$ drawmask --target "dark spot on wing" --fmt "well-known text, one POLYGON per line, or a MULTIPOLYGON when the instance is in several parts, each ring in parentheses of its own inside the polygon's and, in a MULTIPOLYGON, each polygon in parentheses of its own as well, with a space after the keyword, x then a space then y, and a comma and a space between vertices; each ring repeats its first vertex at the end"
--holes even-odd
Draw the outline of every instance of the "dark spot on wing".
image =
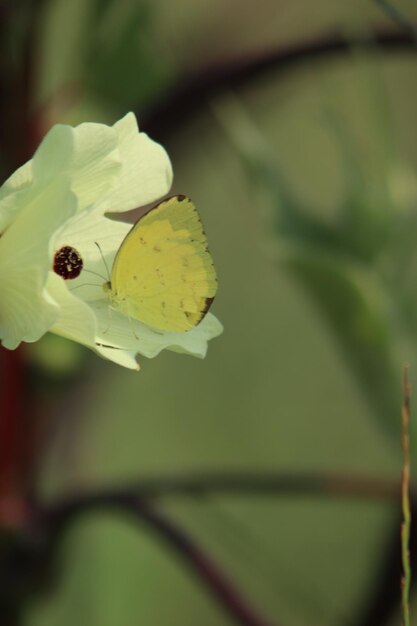
POLYGON ((156 268, 156 273, 160 281, 161 285, 165 286, 166 284, 163 273, 161 271, 159 268, 156 268))
POLYGON ((186 200, 186 196, 182 194, 180 194, 176 196, 178 201, 181 202, 185 200, 186 200))
POLYGON ((205 299, 204 305, 201 311, 201 316, 199 320, 200 323, 202 319, 203 319, 209 310, 213 301, 214 301, 214 297, 209 297, 205 299))
POLYGON ((77 250, 70 246, 63 246, 55 253, 53 261, 53 271, 60 276, 67 280, 75 279, 79 276, 83 268, 83 261, 81 256, 77 250))

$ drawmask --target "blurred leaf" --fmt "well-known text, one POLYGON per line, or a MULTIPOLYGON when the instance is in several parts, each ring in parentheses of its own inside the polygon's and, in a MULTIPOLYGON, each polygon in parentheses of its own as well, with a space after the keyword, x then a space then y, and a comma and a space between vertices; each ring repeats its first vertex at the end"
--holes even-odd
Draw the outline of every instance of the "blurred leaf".
POLYGON ((48 333, 39 341, 33 344, 29 344, 28 351, 28 357, 33 365, 40 369, 50 377, 66 379, 79 371, 81 364, 85 361, 86 353, 86 349, 82 346, 64 338, 48 333))
POLYGON ((395 418, 398 412, 399 397, 393 345, 394 330, 387 321, 391 318, 389 297, 375 281, 375 277, 364 268, 359 266, 355 267, 345 259, 339 258, 334 254, 328 255, 318 247, 305 245, 299 247, 283 245, 282 261, 293 273, 312 297, 338 341, 352 370, 379 419, 394 438, 399 435, 395 418))
MULTIPOLYGON (((267 198, 276 235, 275 255, 297 278, 315 302, 332 331, 354 375, 386 431, 397 437, 396 419, 399 403, 397 367, 399 346, 403 347, 405 328, 402 312, 398 307, 407 297, 404 292, 399 296, 397 283, 400 270, 394 271, 399 259, 411 259, 417 236, 413 187, 407 176, 407 170, 393 167, 394 159, 383 159, 372 179, 364 169, 350 134, 342 121, 335 117, 332 121, 345 165, 347 186, 343 203, 338 207, 336 221, 330 225, 309 207, 301 207, 282 176, 273 151, 237 99, 230 96, 215 105, 214 112, 232 143, 248 175, 252 188, 267 198), (393 172, 402 171, 406 179, 400 186, 409 189, 401 203, 396 184, 392 185, 393 172), (408 241, 401 236, 406 223, 409 234, 408 241)), ((417 344, 417 317, 412 325, 408 324, 408 340, 417 344)), ((409 294, 408 310, 417 312, 414 287, 409 294)))
POLYGON ((407 16, 405 12, 398 6, 398 2, 390 2, 387 0, 374 0, 375 2, 386 14, 388 16, 401 28, 413 35, 417 40, 417 26, 413 21, 412 17, 407 16))
POLYGON ((153 40, 154 34, 154 6, 149 2, 129 3, 112 0, 94 0, 89 31, 90 35, 86 55, 85 78, 88 89, 94 92, 95 96, 120 110, 125 110, 145 104, 151 99, 164 87, 172 74, 167 56, 156 54, 156 47, 153 40))

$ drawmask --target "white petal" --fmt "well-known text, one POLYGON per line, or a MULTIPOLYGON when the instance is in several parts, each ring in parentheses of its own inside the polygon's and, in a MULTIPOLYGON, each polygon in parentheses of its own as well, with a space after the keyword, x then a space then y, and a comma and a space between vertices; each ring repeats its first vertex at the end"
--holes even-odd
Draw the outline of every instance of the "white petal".
POLYGON ((60 310, 55 323, 51 326, 50 331, 54 333, 73 340, 90 347, 94 347, 97 326, 94 314, 89 306, 84 302, 73 294, 67 287, 66 281, 51 271, 48 276, 47 287, 48 292, 53 299, 59 304, 60 310))
POLYGON ((119 138, 114 129, 103 124, 85 123, 75 128, 65 125, 56 125, 48 133, 43 140, 33 158, 33 175, 36 183, 41 185, 48 181, 61 175, 69 175, 71 179, 71 188, 78 198, 79 210, 83 209, 101 198, 114 187, 121 168, 121 164, 118 149, 119 138))
POLYGON ((53 181, 39 193, 30 198, 0 239, 0 336, 6 348, 14 348, 22 341, 35 342, 47 331, 58 315, 57 305, 44 289, 51 263, 50 248, 50 238, 60 223, 68 218, 76 209, 76 200, 69 188, 69 179, 61 178, 53 181))
POLYGON ((97 321, 93 312, 89 305, 84 302, 74 295, 68 288, 68 282, 64 280, 52 272, 50 272, 47 285, 48 292, 60 306, 60 313, 58 318, 54 325, 50 328, 50 332, 54 333, 77 342, 92 349, 98 354, 103 357, 125 367, 138 370, 139 366, 134 357, 134 353, 117 348, 97 344, 96 339, 97 321))
POLYGON ((119 138, 119 149, 122 162, 122 170, 116 186, 109 195, 104 198, 99 204, 99 209, 103 212, 118 212, 127 211, 155 201, 167 194, 171 186, 173 177, 171 164, 168 155, 163 147, 149 138, 145 133, 138 133, 138 129, 136 119, 133 113, 129 113, 113 127, 119 138))
POLYGON ((132 370, 139 370, 140 367, 135 357, 136 352, 131 352, 117 348, 101 346, 96 346, 95 351, 101 356, 107 359, 112 361, 117 364, 132 370))
POLYGON ((209 312, 198 325, 186 333, 180 333, 184 336, 181 343, 174 343, 167 349, 169 349, 178 353, 187 353, 202 358, 204 358, 207 352, 208 345, 208 341, 222 334, 223 330, 223 326, 215 316, 209 312))
POLYGON ((208 313, 201 323, 190 331, 182 333, 170 332, 172 333, 154 330, 138 321, 127 318, 109 306, 109 302, 105 299, 89 303, 97 316, 98 324, 98 342, 139 353, 149 358, 155 357, 164 349, 190 354, 198 357, 203 358, 207 351, 207 344, 208 340, 220 334, 223 329, 219 321, 212 315, 208 313))
POLYGON ((102 286, 109 279, 103 258, 110 270, 117 250, 132 225, 105 218, 104 212, 121 212, 145 205, 166 195, 172 183, 172 168, 166 152, 161 146, 139 131, 134 114, 129 114, 112 127, 101 124, 83 124, 75 128, 59 125, 50 130, 31 160, 9 178, 0 190, 0 337, 7 348, 14 348, 22 341, 35 341, 49 330, 87 346, 102 356, 128 368, 139 369, 135 357, 138 352, 149 357, 156 356, 163 348, 204 357, 208 340, 223 331, 220 323, 210 314, 195 328, 186 333, 158 332, 113 310, 103 293, 102 286), (64 246, 72 246, 82 255, 84 268, 77 280, 65 281, 51 270, 54 251, 64 246))
POLYGON ((49 299, 48 295, 43 289, 44 275, 36 268, 31 271, 29 277, 27 271, 15 272, 10 276, 10 280, 5 280, 0 277, 0 289, 2 296, 2 301, 0 307, 0 339, 4 347, 10 349, 15 349, 22 341, 31 342, 37 341, 46 333, 58 314, 58 308, 54 302, 49 299), (28 279, 30 284, 25 284, 28 279))
POLYGON ((17 212, 23 208, 27 190, 32 182, 32 163, 30 160, 13 173, 0 188, 0 233, 2 233, 10 223, 17 212))
POLYGON ((108 273, 111 269, 115 255, 122 241, 133 225, 113 220, 96 213, 92 208, 79 213, 66 222, 57 232, 54 238, 54 248, 58 249, 67 245, 75 248, 83 258, 84 269, 78 278, 70 281, 69 288, 77 291, 76 295, 86 301, 100 299, 103 295, 102 287, 104 282, 110 280, 108 273), (99 244, 100 248, 97 247, 96 242, 99 244))
POLYGON ((33 181, 32 166, 32 159, 18 168, 5 182, 2 186, 0 193, 0 198, 3 198, 5 194, 11 192, 20 190, 25 187, 26 187, 33 181))

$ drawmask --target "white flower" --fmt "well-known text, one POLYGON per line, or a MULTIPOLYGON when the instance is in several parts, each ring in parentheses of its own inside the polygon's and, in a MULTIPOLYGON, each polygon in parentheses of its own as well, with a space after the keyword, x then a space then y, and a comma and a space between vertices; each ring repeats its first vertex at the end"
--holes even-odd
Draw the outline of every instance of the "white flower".
POLYGON ((206 354, 207 341, 221 332, 222 326, 210 312, 198 326, 186 333, 158 332, 111 309, 102 288, 106 273, 101 252, 110 268, 120 244, 132 225, 106 217, 106 213, 124 212, 158 200, 169 191, 172 180, 171 164, 165 150, 138 129, 134 115, 130 113, 112 127, 101 124, 87 123, 74 128, 64 125, 54 126, 45 137, 32 159, 13 174, 0 189, 0 338, 4 347, 14 350, 22 341, 34 342, 50 331, 88 346, 101 355, 125 367, 139 369, 135 357, 137 352, 151 358, 165 348, 202 357, 206 354), (55 253, 65 246, 73 248, 81 255, 86 272, 72 280, 65 280, 53 271, 55 253), (99 242, 101 251, 94 242, 99 242))

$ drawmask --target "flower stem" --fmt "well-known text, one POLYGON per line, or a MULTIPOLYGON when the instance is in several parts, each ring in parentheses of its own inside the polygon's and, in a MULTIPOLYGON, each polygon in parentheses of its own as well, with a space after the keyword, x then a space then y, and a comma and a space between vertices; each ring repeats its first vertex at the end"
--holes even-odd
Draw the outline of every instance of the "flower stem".
POLYGON ((233 58, 228 58, 199 69, 196 73, 183 76, 147 110, 136 110, 137 115, 144 130, 158 141, 165 142, 166 138, 184 124, 188 123, 193 116, 205 110, 210 102, 219 94, 226 93, 246 85, 251 81, 271 73, 275 81, 279 74, 304 65, 310 68, 312 62, 341 57, 351 54, 355 47, 374 49, 392 53, 413 50, 415 46, 415 37, 408 32, 384 31, 377 30, 366 36, 359 35, 352 38, 329 34, 312 41, 300 41, 286 46, 281 44, 256 54, 246 54, 233 58))
POLYGON ((410 626, 410 617, 409 598, 411 582, 410 549, 409 551, 411 521, 410 500, 410 454, 409 433, 410 411, 410 395, 411 391, 408 376, 408 365, 403 370, 403 392, 402 421, 402 438, 403 460, 401 487, 403 521, 401 525, 401 546, 403 575, 401 581, 401 594, 403 626, 410 626))
POLYGON ((178 555, 217 600, 219 604, 234 621, 241 626, 271 626, 271 623, 252 607, 243 595, 237 589, 231 579, 227 577, 219 565, 178 524, 134 493, 115 493, 98 494, 78 498, 48 509, 38 509, 38 526, 49 539, 52 551, 58 546, 63 533, 70 524, 81 514, 100 509, 123 512, 127 513, 139 522, 144 523, 178 555))
POLYGON ((21 350, 9 351, 1 350, 1 392, 2 404, 0 414, 0 525, 12 526, 17 525, 20 517, 21 509, 19 503, 20 483, 22 478, 25 452, 24 448, 25 432, 25 425, 23 424, 24 404, 23 384, 24 376, 24 364, 21 350))
POLYGON ((388 17, 402 29, 406 32, 412 35, 417 40, 417 27, 413 21, 406 16, 400 9, 388 0, 375 0, 376 4, 385 12, 388 17))

